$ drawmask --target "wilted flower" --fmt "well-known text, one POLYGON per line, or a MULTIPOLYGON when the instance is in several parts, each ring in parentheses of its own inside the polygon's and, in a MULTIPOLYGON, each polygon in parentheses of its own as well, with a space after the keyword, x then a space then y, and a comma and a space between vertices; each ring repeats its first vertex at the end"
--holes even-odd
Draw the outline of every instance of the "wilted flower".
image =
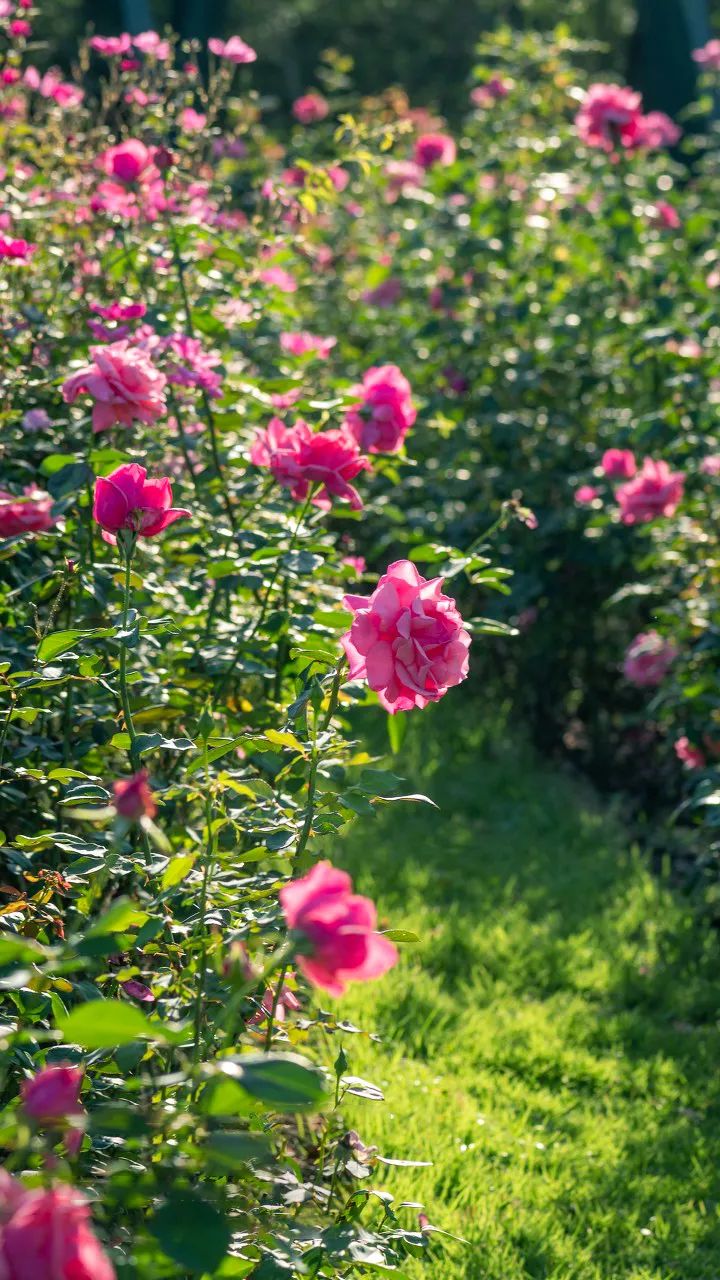
POLYGON ((294 932, 301 935, 309 953, 297 955, 298 967, 310 982, 333 995, 342 995, 351 980, 362 981, 381 976, 397 963, 397 951, 393 944, 376 932, 377 919, 375 906, 369 899, 353 894, 351 878, 326 861, 318 864, 304 877, 285 886, 279 894, 287 925, 294 932))
POLYGON ((341 639, 349 663, 351 679, 364 679, 377 694, 382 706, 392 714, 437 701, 452 687, 464 680, 468 673, 468 653, 471 641, 454 600, 442 593, 442 578, 425 580, 412 562, 400 560, 390 565, 369 598, 346 594, 342 604, 355 615, 350 630, 341 639))

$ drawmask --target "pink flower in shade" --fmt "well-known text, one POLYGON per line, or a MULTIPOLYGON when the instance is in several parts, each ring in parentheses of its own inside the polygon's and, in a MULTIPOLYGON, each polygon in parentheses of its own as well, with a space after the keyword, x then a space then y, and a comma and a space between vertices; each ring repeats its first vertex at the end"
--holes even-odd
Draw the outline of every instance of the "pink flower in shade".
POLYGON ((128 33, 124 33, 119 36, 94 36, 90 38, 89 43, 90 47, 96 52, 106 57, 116 57, 128 52, 131 47, 131 38, 128 33))
POLYGON ((708 455, 701 461, 699 469, 702 474, 714 477, 720 475, 720 454, 708 455))
POLYGON ((0 1272, 4 1280, 116 1280, 114 1268, 101 1248, 91 1228, 89 1206, 80 1193, 70 1186, 62 1185, 46 1190, 28 1191, 5 1174, 0 1185, 0 1272))
POLYGON ((132 46, 140 52, 154 57, 162 61, 168 61, 172 52, 170 43, 153 30, 149 30, 132 36, 132 46))
POLYGON ((115 180, 128 185, 157 176, 153 151, 140 140, 131 138, 102 152, 99 157, 100 166, 106 174, 115 180))
POLYGON ((692 56, 695 62, 699 65, 713 71, 720 70, 720 40, 716 39, 711 39, 703 46, 693 51, 692 56))
POLYGON ((31 485, 26 488, 21 498, 0 489, 0 537, 5 538, 32 532, 45 532, 54 526, 55 520, 51 514, 53 497, 31 485))
POLYGON ((655 687, 662 682, 677 656, 677 650, 671 642, 664 640, 655 630, 636 635, 626 651, 623 663, 623 674, 629 682, 639 687, 655 687))
POLYGON ((628 479, 634 476, 636 471, 636 462, 633 452, 627 449, 611 448, 604 452, 601 462, 603 472, 609 479, 628 479))
POLYGON ((30 36, 32 31, 31 25, 27 20, 16 18, 9 23, 8 30, 11 36, 18 38, 26 38, 30 36))
POLYGON ((284 293, 293 293, 297 291, 297 283, 291 274, 279 266, 273 266, 261 270, 259 274, 260 279, 265 283, 274 286, 284 293))
POLYGON ((207 115, 199 112, 193 108, 187 107, 182 110, 180 117, 181 128, 188 133, 197 133, 202 131, 205 127, 207 123, 207 115))
POLYGON ((437 701, 451 688, 467 677, 470 640, 454 600, 442 593, 442 578, 425 580, 410 561, 397 561, 390 565, 370 598, 346 594, 342 604, 355 615, 350 630, 342 639, 352 679, 365 679, 378 696, 383 707, 392 714, 437 701))
POLYGON ((387 182, 386 199, 389 203, 393 203, 401 196, 405 196, 422 187, 424 182, 425 170, 421 165, 412 160, 389 160, 385 166, 385 177, 387 182))
POLYGON ((6 259, 27 262, 36 251, 38 246, 28 242, 26 239, 6 237, 0 233, 0 259, 6 259))
POLYGON ((254 465, 269 468, 277 482, 290 490, 291 496, 297 501, 305 500, 313 487, 320 486, 312 502, 323 510, 331 507, 333 497, 348 501, 353 509, 360 510, 363 504, 359 494, 350 482, 362 471, 371 468, 368 460, 362 456, 355 440, 346 431, 338 429, 314 433, 305 421, 299 420, 291 427, 286 427, 279 418, 273 418, 266 429, 258 432, 249 458, 254 465))
POLYGON ((225 41, 214 37, 208 40, 208 47, 215 56, 225 59, 237 65, 248 64, 257 61, 257 52, 236 34, 225 41))
POLYGON ((470 98, 474 105, 481 107, 485 107, 506 97, 510 90, 510 83, 495 75, 485 83, 477 86, 470 92, 470 98))
POLYGON ((672 472, 666 462, 646 458, 637 476, 617 489, 616 494, 621 513, 622 522, 629 525, 648 522, 659 516, 673 516, 683 496, 684 486, 684 474, 672 472))
POLYGON ((365 574, 367 567, 365 557, 349 555, 342 558, 341 563, 351 569, 357 577, 361 577, 365 574))
POLYGON ((314 90, 297 98, 292 105, 292 112, 296 120, 305 125, 318 122, 326 118, 329 113, 329 105, 326 99, 319 93, 314 90))
POLYGON ((704 768, 706 764, 706 757, 701 749, 691 744, 688 737, 684 735, 677 739, 674 744, 674 748, 676 756, 683 764, 686 768, 691 770, 704 768))
POLYGON ((579 487, 575 492, 574 497, 576 504, 583 506, 591 506, 599 496, 599 490, 595 487, 587 484, 579 487))
POLYGON ((611 152, 619 145, 630 149, 637 144, 642 103, 641 95, 633 90, 612 84, 596 83, 588 89, 580 109, 575 118, 575 125, 581 139, 589 146, 611 152))
POLYGON ((84 1074, 84 1068, 65 1064, 59 1064, 45 1067, 31 1079, 23 1082, 21 1089, 21 1099, 23 1112, 40 1129, 65 1129, 65 1143, 71 1155, 75 1155, 82 1143, 82 1132, 79 1126, 66 1123, 73 1119, 77 1120, 84 1117, 86 1113, 80 1101, 80 1091, 84 1074))
POLYGON ((449 135, 441 133, 426 133, 417 138, 414 149, 413 157, 416 164, 423 170, 428 170, 438 165, 447 166, 453 164, 456 158, 457 150, 454 139, 449 135))
POLYGON ((681 218, 678 212, 673 205, 663 201, 658 201, 653 209, 653 219, 657 225, 670 230, 678 230, 682 224, 681 218))
POLYGON ((108 345, 91 348, 92 363, 70 376, 63 384, 62 393, 66 403, 74 403, 82 393, 94 400, 92 419, 94 432, 105 430, 117 423, 128 426, 137 421, 149 424, 159 419, 166 411, 165 390, 167 379, 154 365, 145 351, 123 340, 108 345))
POLYGON ((388 309, 395 305, 403 293, 403 287, 401 281, 395 277, 388 277, 373 288, 366 290, 362 295, 363 302, 381 309, 388 309))
POLYGON ((304 877, 287 885, 280 891, 279 898, 289 929, 301 936, 310 953, 297 956, 298 967, 312 984, 336 996, 343 995, 350 981, 363 981, 379 977, 395 965, 399 956, 394 945, 376 932, 377 914, 373 901, 354 893, 350 877, 327 862, 320 862, 304 877))
POLYGON ((346 423, 362 450, 371 453, 394 453, 400 449, 409 429, 414 425, 417 415, 412 399, 410 384, 397 366, 391 364, 371 368, 364 374, 362 383, 352 390, 360 397, 357 403, 351 406, 346 415, 346 423))
POLYGON ((337 342, 335 337, 324 338, 306 331, 286 332, 280 334, 280 345, 283 351, 294 356, 302 356, 312 353, 320 359, 326 359, 337 342))
POLYGON ((112 536, 123 530, 129 530, 144 538, 156 536, 181 517, 192 515, 189 510, 172 508, 172 485, 168 478, 148 478, 146 469, 137 463, 122 465, 106 477, 98 477, 95 483, 93 517, 103 530, 112 536))
MULTIPOLYGON (((263 996, 260 1009, 248 1020, 249 1025, 258 1025, 271 1016, 274 1008, 274 1022, 285 1022, 288 1011, 298 1011, 301 1007, 300 1000, 284 981, 276 1002, 277 985, 267 987, 263 996)), ((293 970, 288 970, 286 977, 292 980, 295 976, 293 970)))
POLYGON ((141 769, 130 778, 117 780, 113 783, 114 803, 117 814, 131 821, 136 821, 145 816, 153 819, 157 812, 157 806, 149 782, 149 776, 146 769, 141 769))

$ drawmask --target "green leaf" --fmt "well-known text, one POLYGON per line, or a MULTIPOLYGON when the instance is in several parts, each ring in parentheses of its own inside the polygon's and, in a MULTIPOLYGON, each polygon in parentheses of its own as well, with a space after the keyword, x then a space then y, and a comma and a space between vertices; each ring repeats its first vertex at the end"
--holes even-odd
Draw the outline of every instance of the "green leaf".
POLYGON ((132 925, 142 925, 148 920, 148 914, 138 908, 136 904, 127 898, 122 898, 115 901, 108 911, 96 922, 88 932, 87 937, 92 937, 125 932, 132 925))
POLYGON ((69 650, 80 639, 93 633, 91 631, 72 629, 56 632, 47 636, 39 642, 37 653, 37 660, 44 663, 48 662, 69 650))
POLYGON ((162 876, 161 883, 163 889, 168 889, 182 882, 192 869, 196 859, 196 855, 192 853, 175 857, 172 857, 162 876))
POLYGON ((318 1107, 327 1097, 327 1086, 325 1077, 321 1070, 298 1055, 269 1053, 264 1055, 254 1054, 225 1059, 218 1064, 221 1071, 236 1079, 249 1094, 277 1110, 292 1111, 318 1107))
POLYGON ((382 932, 382 936, 394 942, 403 943, 421 943, 420 936, 410 931, 399 929, 391 929, 382 932))
POLYGON ((73 1009, 67 1019, 59 1023, 58 1028, 66 1043, 79 1045, 87 1049, 111 1048, 128 1043, 140 1038, 163 1040, 167 1039, 166 1030, 160 1023, 151 1023, 141 1011, 135 1007, 119 1001, 98 999, 90 1001, 73 1009))
POLYGON ((192 1191, 173 1192, 151 1219, 148 1226, 164 1253, 183 1268, 197 1274, 215 1272, 227 1253, 231 1239, 230 1227, 225 1217, 218 1210, 192 1191))
POLYGON ((214 1163, 233 1169, 245 1164, 249 1161, 266 1158, 269 1154, 270 1146, 268 1136, 260 1132, 240 1131, 235 1132, 219 1131, 210 1134, 203 1148, 214 1163))

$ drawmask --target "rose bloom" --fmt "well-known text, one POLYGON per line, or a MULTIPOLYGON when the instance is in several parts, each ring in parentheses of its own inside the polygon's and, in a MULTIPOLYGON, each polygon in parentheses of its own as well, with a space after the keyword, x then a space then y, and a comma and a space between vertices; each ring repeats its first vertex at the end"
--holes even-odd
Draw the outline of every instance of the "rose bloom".
POLYGON ((637 147, 652 149, 657 149, 667 146, 674 146, 679 140, 682 135, 682 131, 668 115, 659 111, 654 111, 642 116, 639 121, 636 143, 637 147))
POLYGON ((108 429, 117 423, 128 426, 136 421, 151 424, 166 413, 165 389, 167 381, 165 375, 156 368, 145 351, 123 340, 108 345, 90 348, 94 362, 68 377, 61 388, 66 403, 74 403, 81 394, 87 394, 95 401, 92 417, 94 432, 108 429))
POLYGON ((684 489, 684 474, 672 472, 666 462, 646 458, 637 476, 617 489, 616 495, 620 508, 622 522, 628 525, 647 522, 659 516, 673 516, 682 498, 684 489))
MULTIPOLYGON (((33 1079, 24 1081, 21 1087, 22 1111, 40 1128, 61 1128, 69 1119, 85 1117, 85 1111, 80 1101, 80 1093, 84 1072, 84 1068, 65 1064, 45 1066, 33 1079)), ((71 1155, 76 1154, 82 1143, 82 1133, 79 1127, 70 1126, 65 1136, 66 1147, 71 1155)))
POLYGON ((71 1186, 61 1185, 48 1189, 30 1191, 4 1171, 0 1171, 0 1276, 5 1280, 116 1280, 114 1268, 103 1251, 91 1228, 89 1207, 83 1196, 71 1186))
POLYGON ((136 821, 145 816, 152 818, 157 814, 157 808, 149 782, 149 776, 146 769, 141 769, 130 778, 117 780, 113 783, 114 803, 117 814, 131 821, 136 821))
POLYGON ((257 52, 239 36, 235 35, 224 41, 214 37, 208 40, 208 47, 215 56, 225 59, 237 65, 251 63, 257 60, 257 52))
POLYGON ((31 485, 25 488, 22 498, 0 489, 0 537, 5 538, 32 532, 45 532, 53 527, 55 520, 51 514, 53 500, 51 496, 31 485))
POLYGON ((171 55, 171 47, 169 42, 161 37, 157 31, 149 30, 132 36, 132 43, 134 48, 144 54, 151 55, 160 60, 167 61, 171 55))
POLYGON ((392 714, 437 701, 452 687, 463 681, 468 673, 468 652, 471 642, 454 600, 442 593, 442 578, 425 580, 411 562, 402 560, 390 565, 369 598, 346 594, 342 604, 355 615, 350 630, 342 639, 352 679, 364 679, 377 694, 382 706, 392 714))
POLYGON ((581 139, 589 146, 611 152, 619 144, 630 149, 637 143, 642 102, 641 95, 633 90, 612 84, 596 83, 589 88, 575 119, 575 125, 581 139))
POLYGON ((180 121, 182 129, 186 132, 191 133, 201 132, 205 128, 207 121, 207 115, 199 112, 191 107, 187 107, 181 112, 180 121))
POLYGON ((362 449, 371 453, 394 453, 400 449, 408 431, 416 421, 417 413, 412 400, 410 384, 397 366, 391 364, 369 368, 363 376, 362 383, 353 388, 353 392, 360 397, 357 403, 351 406, 346 415, 346 424, 362 449))
POLYGON ((706 456, 701 462, 699 468, 701 473, 710 476, 716 476, 720 475, 720 454, 706 456))
POLYGON ((677 650, 673 644, 665 640, 655 630, 636 635, 626 651, 623 663, 623 674, 630 683, 640 687, 654 687, 662 682, 677 655, 677 650))
POLYGON ((321 359, 326 359, 337 342, 335 337, 323 338, 306 331, 286 332, 280 334, 280 345, 283 351, 294 356, 300 356, 312 353, 321 359))
POLYGON ((34 252, 36 252, 38 246, 29 242, 25 239, 8 237, 0 234, 0 259, 4 259, 24 261, 28 261, 34 252))
POLYGON ((687 736, 682 736, 674 742, 674 749, 677 757, 687 769, 693 769, 704 768, 706 764, 706 759, 702 750, 698 747, 692 745, 687 736))
POLYGON ((348 501, 353 509, 360 510, 363 504, 359 494, 350 482, 362 471, 371 468, 368 460, 361 455, 359 447, 354 438, 344 430, 337 429, 314 433, 306 422, 300 419, 291 427, 286 427, 279 418, 273 418, 266 429, 258 432, 250 456, 251 462, 256 466, 269 468, 277 482, 290 490, 291 496, 297 501, 305 500, 314 486, 321 486, 313 497, 313 504, 324 509, 331 508, 333 496, 348 501))
POLYGON ((574 497, 576 504, 583 506, 590 506, 599 496, 599 490, 595 487, 587 484, 579 487, 575 492, 574 497))
MULTIPOLYGON (((248 1019, 248 1025, 258 1025, 271 1015, 275 1005, 274 1022, 285 1022, 288 1011, 298 1011, 301 1007, 300 1001, 284 980, 276 1002, 277 985, 271 985, 266 988, 262 999, 261 1006, 253 1016, 248 1019)), ((286 979, 294 980, 295 975, 291 968, 286 975, 286 979)))
POLYGON ((387 182, 386 199, 388 203, 394 203, 400 196, 404 196, 422 187, 425 173, 424 168, 413 160, 389 160, 385 166, 384 173, 387 182))
POLYGON ((711 39, 703 46, 693 51, 692 56, 695 62, 701 66, 714 71, 720 70, 720 40, 716 39, 711 39))
POLYGON ((420 136, 415 143, 413 157, 415 162, 422 170, 428 170, 437 165, 447 166, 453 164, 456 158, 457 150, 454 139, 449 135, 441 133, 428 133, 420 136))
POLYGON ((602 472, 610 479, 628 479, 635 475, 636 469, 636 461, 632 451, 615 448, 610 448, 604 452, 601 462, 602 472))
POLYGON ((192 515, 188 509, 176 509, 172 507, 172 485, 168 478, 148 478, 145 468, 136 463, 122 465, 106 477, 98 477, 95 483, 93 513, 94 519, 106 533, 114 536, 121 530, 128 530, 144 537, 154 537, 180 518, 192 515))
POLYGON ((295 118, 302 124, 306 125, 318 122, 326 118, 329 113, 329 105, 326 99, 319 93, 314 90, 297 98, 292 105, 292 111, 295 118))
POLYGON ((89 40, 89 44, 92 49, 102 55, 108 57, 112 57, 119 56, 127 52, 131 46, 131 38, 128 33, 124 33, 119 36, 111 36, 107 37, 101 36, 94 36, 89 40))
POLYGON ((674 230, 679 229, 682 224, 681 218, 675 207, 664 201, 660 201, 654 206, 653 213, 653 218, 657 225, 670 230, 674 230))
POLYGON ((302 936, 309 953, 297 955, 297 966, 311 983, 333 995, 342 996, 351 980, 362 981, 379 977, 395 965, 398 955, 395 946, 376 932, 377 916, 374 904, 367 898, 354 894, 350 877, 326 861, 317 864, 306 876, 285 886, 278 894, 289 930, 302 936))
POLYGON ((152 176, 156 176, 157 171, 154 162, 154 152, 140 140, 131 138, 104 151, 99 157, 100 166, 106 174, 117 181, 127 184, 132 184, 152 176))

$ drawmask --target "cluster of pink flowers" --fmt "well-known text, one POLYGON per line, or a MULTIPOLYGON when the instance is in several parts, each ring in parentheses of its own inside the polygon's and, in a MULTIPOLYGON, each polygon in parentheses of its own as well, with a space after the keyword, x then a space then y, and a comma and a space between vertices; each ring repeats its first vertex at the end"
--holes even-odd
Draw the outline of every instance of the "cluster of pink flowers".
POLYGON ((415 424, 417 413, 413 402, 410 384, 396 365, 384 365, 370 368, 364 375, 362 382, 353 389, 353 393, 358 396, 358 401, 349 408, 345 420, 348 427, 361 449, 370 453, 395 453, 401 448, 408 431, 415 424))
POLYGON ((133 59, 126 57, 134 51, 161 61, 168 61, 172 55, 172 48, 169 42, 152 29, 135 35, 125 32, 117 36, 94 36, 90 38, 89 45, 96 52, 106 58, 122 57, 126 59, 126 69, 130 69, 129 64, 133 59))
POLYGON ((0 490, 0 537, 5 538, 33 532, 44 532, 52 528, 55 522, 52 512, 53 499, 50 495, 31 485, 26 488, 22 497, 15 496, 4 490, 0 490))
POLYGON ((470 639, 454 600, 442 593, 442 578, 425 580, 410 561, 397 561, 390 565, 370 597, 345 595, 343 603, 354 615, 350 630, 342 639, 352 679, 364 679, 377 694, 382 706, 392 714, 437 701, 452 687, 464 680, 468 673, 470 639))
POLYGON ((377 913, 374 905, 369 899, 353 893, 350 877, 327 862, 315 865, 308 875, 285 886, 279 895, 288 928, 302 938, 309 950, 297 956, 297 965, 311 983, 333 995, 343 995, 350 980, 362 981, 380 977, 397 962, 397 951, 393 944, 377 932, 377 913))
POLYGON ((634 90, 613 84, 596 83, 589 88, 574 121, 579 135, 588 146, 612 153, 619 148, 626 150, 654 149, 674 145, 681 136, 680 128, 663 112, 643 113, 641 95, 634 90))
POLYGON ((94 431, 101 431, 118 424, 129 426, 134 422, 150 424, 164 415, 167 407, 165 398, 166 376, 156 368, 145 351, 124 339, 108 345, 91 348, 92 362, 67 378, 63 384, 62 393, 66 403, 74 403, 81 394, 87 394, 94 402, 92 417, 94 431))
POLYGON ((82 1195, 69 1186, 60 1185, 46 1189, 29 1190, 4 1170, 0 1170, 0 1275, 6 1280, 115 1280, 115 1271, 92 1230, 89 1206, 82 1195))
POLYGON ((256 466, 269 468, 276 481, 289 490, 295 501, 304 501, 313 490, 313 504, 323 509, 330 509, 333 497, 348 501, 354 510, 362 509, 362 499, 351 483, 361 471, 369 469, 370 465, 352 436, 345 428, 314 432, 304 420, 299 419, 289 428, 278 418, 273 418, 267 428, 258 432, 250 454, 250 460, 256 466))
POLYGON ((636 635, 626 651, 623 663, 623 673, 629 682, 640 687, 654 687, 662 682, 677 656, 677 650, 671 642, 664 640, 655 630, 636 635))
POLYGON ((684 475, 679 472, 673 472, 665 461, 645 458, 640 470, 633 479, 617 488, 616 495, 620 509, 622 522, 629 525, 648 522, 659 516, 673 516, 682 499, 684 490, 684 475))
POLYGON ((24 72, 23 81, 27 88, 39 93, 41 97, 54 101, 58 105, 66 109, 70 109, 78 106, 83 102, 84 92, 79 86, 63 79, 61 73, 56 69, 51 69, 42 75, 34 66, 28 66, 24 72))

